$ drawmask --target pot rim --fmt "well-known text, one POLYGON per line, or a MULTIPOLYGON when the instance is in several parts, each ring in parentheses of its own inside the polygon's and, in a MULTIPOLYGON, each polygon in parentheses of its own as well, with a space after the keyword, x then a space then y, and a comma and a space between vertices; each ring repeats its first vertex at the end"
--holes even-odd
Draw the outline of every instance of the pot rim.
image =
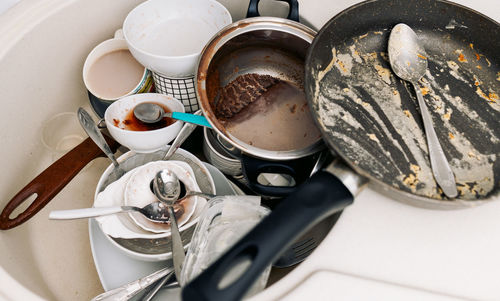
POLYGON ((197 64, 195 78, 196 85, 195 90, 198 101, 204 115, 213 128, 216 133, 222 136, 225 140, 245 154, 259 158, 278 161, 285 160, 292 160, 308 156, 322 150, 325 146, 321 138, 309 146, 297 150, 277 151, 267 150, 259 148, 246 144, 229 133, 225 131, 224 127, 217 119, 210 105, 206 92, 206 87, 207 71, 212 60, 220 48, 233 38, 245 33, 258 30, 273 30, 288 33, 296 36, 311 44, 316 34, 316 31, 300 23, 291 20, 275 17, 253 17, 240 20, 224 27, 207 43, 202 51, 197 64))

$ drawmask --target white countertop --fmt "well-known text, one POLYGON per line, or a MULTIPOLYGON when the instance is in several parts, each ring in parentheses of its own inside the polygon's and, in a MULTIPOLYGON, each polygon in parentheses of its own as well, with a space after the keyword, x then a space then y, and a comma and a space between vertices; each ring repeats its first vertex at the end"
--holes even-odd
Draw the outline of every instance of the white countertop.
POLYGON ((281 297, 285 291, 288 300, 299 300, 301 296, 335 296, 339 294, 346 296, 345 288, 335 283, 340 277, 342 282, 361 289, 352 293, 356 296, 373 297, 371 288, 381 284, 380 289, 388 294, 383 300, 399 300, 400 293, 409 298, 425 293, 434 294, 436 299, 450 297, 480 300, 500 300, 499 282, 500 276, 500 221, 498 217, 500 210, 500 202, 494 202, 474 208, 454 211, 439 211, 412 207, 389 199, 367 188, 356 199, 353 205, 347 208, 333 229, 314 253, 281 282, 279 291, 271 287, 262 297, 281 297))

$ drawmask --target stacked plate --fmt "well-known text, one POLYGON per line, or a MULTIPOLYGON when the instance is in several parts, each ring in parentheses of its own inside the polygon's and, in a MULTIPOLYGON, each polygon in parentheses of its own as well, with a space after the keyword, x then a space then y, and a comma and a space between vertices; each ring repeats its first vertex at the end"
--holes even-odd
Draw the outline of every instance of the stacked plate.
MULTIPOLYGON (((119 179, 109 184, 108 180, 114 168, 111 164, 105 171, 97 184, 94 207, 130 205, 141 207, 156 200, 150 188, 150 183, 158 170, 169 169, 173 171, 185 185, 187 190, 201 191, 207 193, 215 194, 215 185, 210 173, 204 164, 195 156, 184 150, 178 149, 172 158, 168 161, 162 161, 165 150, 144 154, 129 152, 118 158, 119 166, 128 172, 119 179)), ((171 258, 171 252, 170 229, 168 224, 159 224, 150 222, 138 213, 127 213, 100 217, 96 219, 99 226, 108 239, 119 249, 133 258, 152 261, 163 260, 171 258)), ((188 246, 196 224, 206 201, 200 197, 190 197, 183 202, 184 212, 179 218, 180 232, 184 246, 188 246)))

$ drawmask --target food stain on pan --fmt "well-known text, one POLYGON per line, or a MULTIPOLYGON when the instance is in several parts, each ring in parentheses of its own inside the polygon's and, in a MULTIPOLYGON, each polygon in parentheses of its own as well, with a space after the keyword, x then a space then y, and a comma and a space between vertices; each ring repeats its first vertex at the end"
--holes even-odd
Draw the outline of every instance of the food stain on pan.
POLYGON ((452 30, 456 28, 468 28, 468 27, 462 24, 458 23, 455 19, 451 19, 449 23, 445 26, 446 29, 451 30, 452 30))
MULTIPOLYGON (((430 165, 426 140, 416 99, 410 85, 396 78, 383 54, 384 46, 374 50, 374 39, 386 43, 388 38, 372 32, 352 39, 332 48, 331 57, 324 68, 316 68, 313 109, 317 111, 320 127, 332 138, 327 142, 359 172, 403 190, 435 199, 447 199, 435 182, 430 165), (339 62, 349 62, 349 72, 340 67, 339 62)), ((485 67, 492 66, 485 56, 479 63, 483 69, 466 63, 467 58, 475 57, 468 52, 478 51, 473 45, 459 53, 449 49, 427 49, 429 68, 419 85, 431 110, 436 131, 455 175, 461 199, 473 200, 486 197, 495 190, 495 178, 499 172, 500 129, 498 125, 499 95, 494 91, 498 86, 492 79, 485 67)), ((500 71, 494 79, 500 81, 500 71)))

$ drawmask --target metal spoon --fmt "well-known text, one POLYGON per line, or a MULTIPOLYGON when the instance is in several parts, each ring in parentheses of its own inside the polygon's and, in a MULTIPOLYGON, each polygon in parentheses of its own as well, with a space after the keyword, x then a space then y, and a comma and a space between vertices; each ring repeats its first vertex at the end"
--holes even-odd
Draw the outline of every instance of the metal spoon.
POLYGON ((93 141, 106 155, 112 162, 115 168, 110 176, 117 179, 121 177, 125 172, 120 166, 101 132, 92 118, 88 112, 84 108, 80 107, 77 112, 78 119, 81 125, 85 131, 93 141))
POLYGON ((162 118, 167 117, 207 127, 211 128, 211 126, 207 120, 204 116, 185 113, 179 112, 165 112, 162 107, 154 103, 139 103, 134 109, 134 116, 141 121, 145 123, 154 123, 160 121, 162 118))
POLYGON ((156 283, 161 280, 163 284, 168 281, 173 274, 173 270, 172 267, 166 267, 151 274, 131 282, 119 287, 103 293, 90 300, 93 301, 105 301, 128 300, 135 296, 146 288, 150 287, 154 283, 156 283))
POLYGON ((167 207, 163 202, 154 202, 141 208, 133 206, 123 206, 101 207, 86 208, 80 209, 51 211, 49 215, 49 219, 65 220, 72 219, 76 219, 96 217, 106 215, 134 211, 141 213, 150 221, 158 223, 167 223, 170 219, 167 207))
POLYGON ((416 34, 407 24, 399 23, 392 30, 389 38, 388 49, 390 63, 392 68, 396 75, 402 79, 411 82, 416 93, 423 121, 429 152, 431 167, 436 181, 447 197, 453 198, 458 195, 454 174, 443 151, 433 126, 431 117, 418 85, 418 81, 422 78, 427 69, 427 55, 416 34))
MULTIPOLYGON (((197 125, 195 124, 189 123, 185 123, 181 130, 178 134, 173 142, 164 156, 162 160, 169 160, 177 150, 182 144, 193 132, 197 127, 197 125)), ((201 115, 201 110, 199 110, 192 114, 197 115, 201 115)))
POLYGON ((167 205, 168 210, 167 210, 170 216, 172 247, 172 256, 175 274, 177 279, 180 284, 182 266, 185 258, 184 250, 173 208, 174 203, 178 200, 181 191, 180 187, 180 183, 176 175, 171 170, 163 170, 157 173, 153 181, 153 190, 156 197, 167 205))

